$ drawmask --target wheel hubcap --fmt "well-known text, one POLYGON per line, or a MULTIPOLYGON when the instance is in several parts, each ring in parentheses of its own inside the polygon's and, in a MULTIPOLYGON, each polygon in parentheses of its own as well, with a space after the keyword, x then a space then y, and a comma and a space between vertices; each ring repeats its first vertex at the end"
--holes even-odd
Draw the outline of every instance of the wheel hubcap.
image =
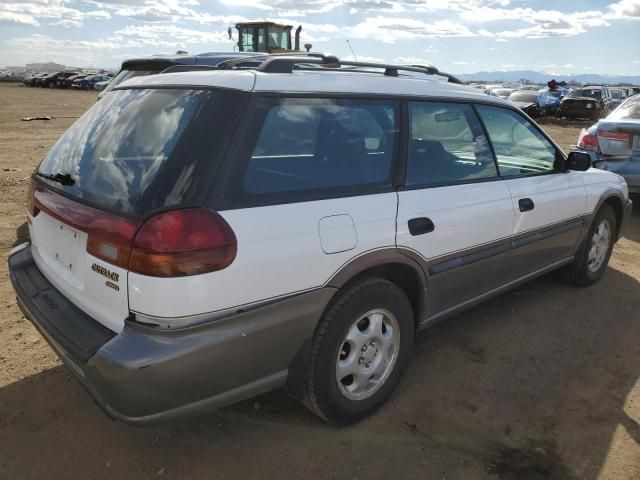
POLYGON ((391 312, 381 309, 376 309, 366 313, 352 324, 343 340, 339 350, 336 365, 336 380, 341 393, 347 398, 353 400, 360 400, 370 397, 383 385, 394 368, 399 350, 400 342, 400 335, 398 323, 395 317, 391 312))
POLYGON ((592 237, 591 244, 587 259, 588 267, 591 272, 595 272, 599 270, 605 261, 608 253, 611 241, 611 229, 608 221, 602 220, 596 228, 592 237))

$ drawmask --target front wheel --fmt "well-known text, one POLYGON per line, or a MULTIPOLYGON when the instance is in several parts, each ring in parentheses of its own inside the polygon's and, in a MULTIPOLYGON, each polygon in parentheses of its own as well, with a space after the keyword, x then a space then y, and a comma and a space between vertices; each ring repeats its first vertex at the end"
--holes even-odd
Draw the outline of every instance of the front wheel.
POLYGON ((609 205, 603 205, 598 212, 593 222, 581 248, 578 251, 578 257, 575 263, 566 267, 563 271, 565 278, 572 283, 579 286, 588 286, 598 281, 603 275, 611 256, 615 240, 617 224, 615 213, 609 205))
POLYGON ((316 414, 330 422, 338 424, 348 424, 356 422, 371 414, 382 405, 394 390, 412 355, 414 338, 413 312, 407 296, 397 285, 380 278, 370 278, 353 285, 340 294, 321 322, 313 341, 311 360, 306 382, 306 404, 316 414))

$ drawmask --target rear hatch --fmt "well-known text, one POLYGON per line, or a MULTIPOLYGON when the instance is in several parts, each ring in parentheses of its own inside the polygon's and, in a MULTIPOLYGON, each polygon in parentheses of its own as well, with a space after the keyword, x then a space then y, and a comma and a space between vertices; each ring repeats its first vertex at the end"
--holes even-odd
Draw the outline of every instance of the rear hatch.
POLYGON ((146 89, 138 88, 115 91, 84 114, 60 139, 42 161, 32 180, 29 221, 33 255, 37 265, 48 280, 79 308, 113 331, 120 331, 129 312, 127 278, 133 241, 139 228, 159 211, 203 204, 224 148, 234 126, 235 113, 242 102, 241 93, 228 90, 146 89))

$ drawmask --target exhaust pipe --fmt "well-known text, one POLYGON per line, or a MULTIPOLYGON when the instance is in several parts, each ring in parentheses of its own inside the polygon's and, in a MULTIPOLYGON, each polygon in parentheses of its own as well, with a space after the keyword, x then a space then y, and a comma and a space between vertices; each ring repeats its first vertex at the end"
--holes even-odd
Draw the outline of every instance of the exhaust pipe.
POLYGON ((294 49, 295 51, 299 51, 300 49, 300 34, 303 26, 299 25, 295 33, 295 40, 294 49))

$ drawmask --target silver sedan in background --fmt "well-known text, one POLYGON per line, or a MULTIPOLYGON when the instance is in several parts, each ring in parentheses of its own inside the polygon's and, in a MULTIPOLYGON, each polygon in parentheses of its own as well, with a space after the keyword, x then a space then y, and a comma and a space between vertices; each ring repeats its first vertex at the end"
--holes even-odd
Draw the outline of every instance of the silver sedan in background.
POLYGON ((640 194, 640 94, 636 94, 626 100, 605 118, 599 121, 588 129, 583 129, 578 139, 576 150, 586 152, 591 155, 594 167, 614 172, 624 177, 631 193, 640 194))

